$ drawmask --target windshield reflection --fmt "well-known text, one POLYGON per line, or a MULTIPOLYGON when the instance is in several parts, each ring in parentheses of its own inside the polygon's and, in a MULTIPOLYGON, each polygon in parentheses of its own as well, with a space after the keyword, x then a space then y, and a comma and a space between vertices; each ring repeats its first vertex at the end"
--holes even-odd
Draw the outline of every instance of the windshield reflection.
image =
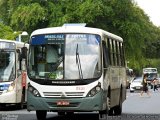
POLYGON ((96 78, 100 76, 101 72, 100 51, 100 36, 96 35, 88 34, 61 34, 61 38, 60 35, 56 34, 50 34, 52 35, 34 36, 32 40, 33 45, 30 46, 29 59, 29 66, 28 73, 30 78, 54 80, 60 80, 65 79, 63 80, 80 79, 87 79, 96 78), (40 43, 36 41, 41 40, 40 43), (77 65, 77 61, 79 61, 78 63, 77 65))

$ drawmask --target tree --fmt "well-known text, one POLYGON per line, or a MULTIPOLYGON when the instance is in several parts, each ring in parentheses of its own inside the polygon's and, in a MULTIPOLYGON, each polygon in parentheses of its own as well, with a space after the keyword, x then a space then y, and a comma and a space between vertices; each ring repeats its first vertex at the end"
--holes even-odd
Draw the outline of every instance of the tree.
POLYGON ((0 23, 0 38, 3 39, 15 40, 17 35, 19 34, 17 33, 16 33, 10 28, 12 27, 7 26, 2 23, 0 23))
POLYGON ((37 3, 34 3, 28 6, 24 6, 22 5, 18 6, 18 7, 12 15, 11 18, 11 24, 12 28, 14 28, 16 30, 27 30, 28 32, 32 32, 34 30, 39 28, 37 27, 43 27, 43 24, 45 24, 45 17, 46 17, 45 13, 45 9, 42 7, 37 3))
POLYGON ((160 32, 160 28, 154 26, 142 9, 141 10, 133 0, 33 0, 0 0, 0 20, 5 24, 11 27, 14 31, 26 31, 29 33, 36 29, 47 27, 61 26, 65 23, 87 23, 87 27, 93 27, 100 28, 120 36, 123 38, 125 46, 126 60, 130 62, 130 67, 135 67, 140 70, 143 66, 147 65, 146 58, 160 58, 159 54, 157 54, 159 49, 160 32))

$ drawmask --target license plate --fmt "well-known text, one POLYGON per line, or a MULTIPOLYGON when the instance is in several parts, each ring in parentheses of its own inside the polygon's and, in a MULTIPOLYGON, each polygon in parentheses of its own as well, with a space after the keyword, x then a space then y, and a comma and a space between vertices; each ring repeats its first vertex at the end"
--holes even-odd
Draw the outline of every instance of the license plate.
POLYGON ((69 101, 57 101, 57 105, 60 106, 66 106, 70 104, 69 101))
POLYGON ((136 89, 140 89, 140 87, 136 87, 136 89))

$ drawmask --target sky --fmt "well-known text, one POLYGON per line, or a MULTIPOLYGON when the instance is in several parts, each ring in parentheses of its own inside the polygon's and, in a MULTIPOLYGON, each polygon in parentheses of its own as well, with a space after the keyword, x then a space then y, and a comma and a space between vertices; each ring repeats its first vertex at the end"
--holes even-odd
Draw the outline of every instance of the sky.
POLYGON ((153 24, 159 27, 160 25, 160 0, 134 0, 140 8, 144 10, 144 11, 149 17, 153 24))

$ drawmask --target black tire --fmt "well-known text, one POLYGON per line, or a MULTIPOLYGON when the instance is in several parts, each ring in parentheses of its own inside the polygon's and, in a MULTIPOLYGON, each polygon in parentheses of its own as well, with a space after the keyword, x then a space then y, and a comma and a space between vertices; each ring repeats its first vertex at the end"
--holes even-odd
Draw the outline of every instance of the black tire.
POLYGON ((108 110, 102 110, 104 111, 99 111, 99 119, 106 118, 108 112, 106 111, 108 110))
POLYGON ((122 113, 122 102, 120 101, 119 105, 114 108, 114 115, 121 115, 122 113))
POLYGON ((119 105, 115 106, 114 109, 114 115, 121 115, 122 113, 122 88, 121 90, 119 100, 119 105))
POLYGON ((45 120, 47 115, 47 111, 43 110, 37 110, 36 112, 37 120, 45 120))
POLYGON ((113 114, 113 108, 111 108, 111 95, 110 90, 109 88, 107 99, 107 112, 108 116, 112 116, 113 114))
POLYGON ((112 108, 111 107, 109 111, 108 109, 108 116, 113 116, 113 113, 114 109, 112 108))

